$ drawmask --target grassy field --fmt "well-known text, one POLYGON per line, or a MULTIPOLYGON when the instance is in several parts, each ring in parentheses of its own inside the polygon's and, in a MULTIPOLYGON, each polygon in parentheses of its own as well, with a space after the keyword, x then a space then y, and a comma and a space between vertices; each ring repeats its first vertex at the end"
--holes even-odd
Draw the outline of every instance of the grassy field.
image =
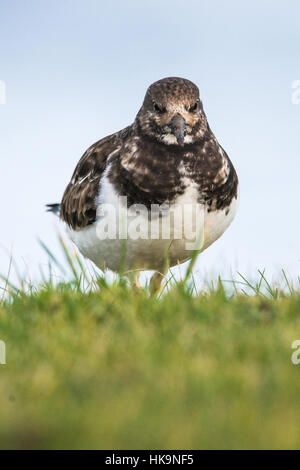
POLYGON ((226 292, 221 282, 216 288, 196 295, 182 283, 176 283, 160 297, 150 297, 147 289, 135 291, 123 281, 108 285, 102 279, 97 279, 97 288, 84 291, 77 277, 73 282, 54 285, 46 282, 37 289, 17 290, 7 284, 10 295, 3 298, 0 308, 0 339, 6 342, 6 365, 0 365, 0 448, 43 448, 194 449, 300 448, 300 367, 291 362, 292 342, 300 337, 300 294, 292 289, 285 294, 266 285, 263 292, 260 283, 252 288, 253 295, 226 292))

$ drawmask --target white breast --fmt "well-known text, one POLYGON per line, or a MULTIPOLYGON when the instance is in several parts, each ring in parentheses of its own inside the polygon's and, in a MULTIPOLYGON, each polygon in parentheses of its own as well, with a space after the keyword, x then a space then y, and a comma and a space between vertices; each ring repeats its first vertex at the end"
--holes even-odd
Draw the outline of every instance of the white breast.
POLYGON ((71 237, 83 255, 90 259, 101 269, 108 268, 116 271, 121 268, 130 269, 154 269, 161 270, 167 253, 170 266, 180 263, 188 259, 196 245, 203 251, 222 235, 233 219, 237 208, 237 200, 233 199, 231 205, 225 209, 212 212, 208 212, 204 205, 197 204, 198 190, 195 184, 182 174, 186 187, 184 194, 178 197, 173 205, 169 207, 161 218, 154 217, 149 219, 149 211, 143 210, 133 216, 127 208, 127 203, 125 199, 120 199, 113 186, 107 178, 108 167, 101 180, 100 191, 98 199, 97 221, 93 224, 82 229, 71 232, 71 237), (126 261, 122 267, 120 262, 124 257, 126 251, 126 261), (105 232, 107 226, 116 228, 113 230, 105 232), (108 225, 103 224, 104 218, 108 225))

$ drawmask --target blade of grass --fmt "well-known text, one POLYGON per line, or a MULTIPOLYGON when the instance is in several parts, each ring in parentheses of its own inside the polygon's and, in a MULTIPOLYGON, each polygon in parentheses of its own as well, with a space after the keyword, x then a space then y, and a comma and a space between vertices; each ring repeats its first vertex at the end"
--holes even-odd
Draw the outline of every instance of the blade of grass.
POLYGON ((66 275, 66 271, 62 265, 59 262, 56 258, 52 253, 50 250, 42 240, 38 238, 38 241, 41 246, 48 255, 49 257, 53 262, 60 270, 62 273, 62 274, 66 275))
POLYGON ((294 293, 294 290, 289 281, 286 274, 285 270, 282 267, 282 272, 288 288, 291 295, 294 293))

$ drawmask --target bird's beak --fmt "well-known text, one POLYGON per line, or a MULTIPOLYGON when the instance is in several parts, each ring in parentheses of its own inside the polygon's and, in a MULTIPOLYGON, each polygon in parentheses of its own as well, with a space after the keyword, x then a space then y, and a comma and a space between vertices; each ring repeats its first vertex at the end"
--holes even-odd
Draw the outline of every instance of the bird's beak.
POLYGON ((177 114, 172 120, 170 124, 172 129, 172 131, 175 136, 177 140, 178 145, 183 146, 184 142, 185 125, 185 121, 181 115, 177 114))

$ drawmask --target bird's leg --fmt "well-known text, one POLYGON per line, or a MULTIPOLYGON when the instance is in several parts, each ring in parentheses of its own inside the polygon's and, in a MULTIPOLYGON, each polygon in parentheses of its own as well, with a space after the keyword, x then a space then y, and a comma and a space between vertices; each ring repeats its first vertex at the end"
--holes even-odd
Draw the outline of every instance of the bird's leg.
POLYGON ((139 289, 141 288, 140 279, 139 281, 140 273, 139 273, 135 275, 134 287, 135 289, 139 289))
POLYGON ((150 282, 150 292, 151 296, 156 294, 159 290, 161 286, 162 281, 164 276, 165 275, 157 271, 152 275, 150 282))
POLYGON ((169 267, 169 251, 173 242, 173 240, 172 239, 164 255, 163 265, 162 266, 160 270, 161 271, 156 271, 152 276, 150 280, 150 294, 151 296, 156 294, 159 290, 161 286, 162 281, 164 277, 168 271, 169 267))
POLYGON ((136 271, 128 274, 128 277, 130 281, 130 284, 134 293, 139 293, 141 286, 139 279, 140 275, 140 272, 136 271))

